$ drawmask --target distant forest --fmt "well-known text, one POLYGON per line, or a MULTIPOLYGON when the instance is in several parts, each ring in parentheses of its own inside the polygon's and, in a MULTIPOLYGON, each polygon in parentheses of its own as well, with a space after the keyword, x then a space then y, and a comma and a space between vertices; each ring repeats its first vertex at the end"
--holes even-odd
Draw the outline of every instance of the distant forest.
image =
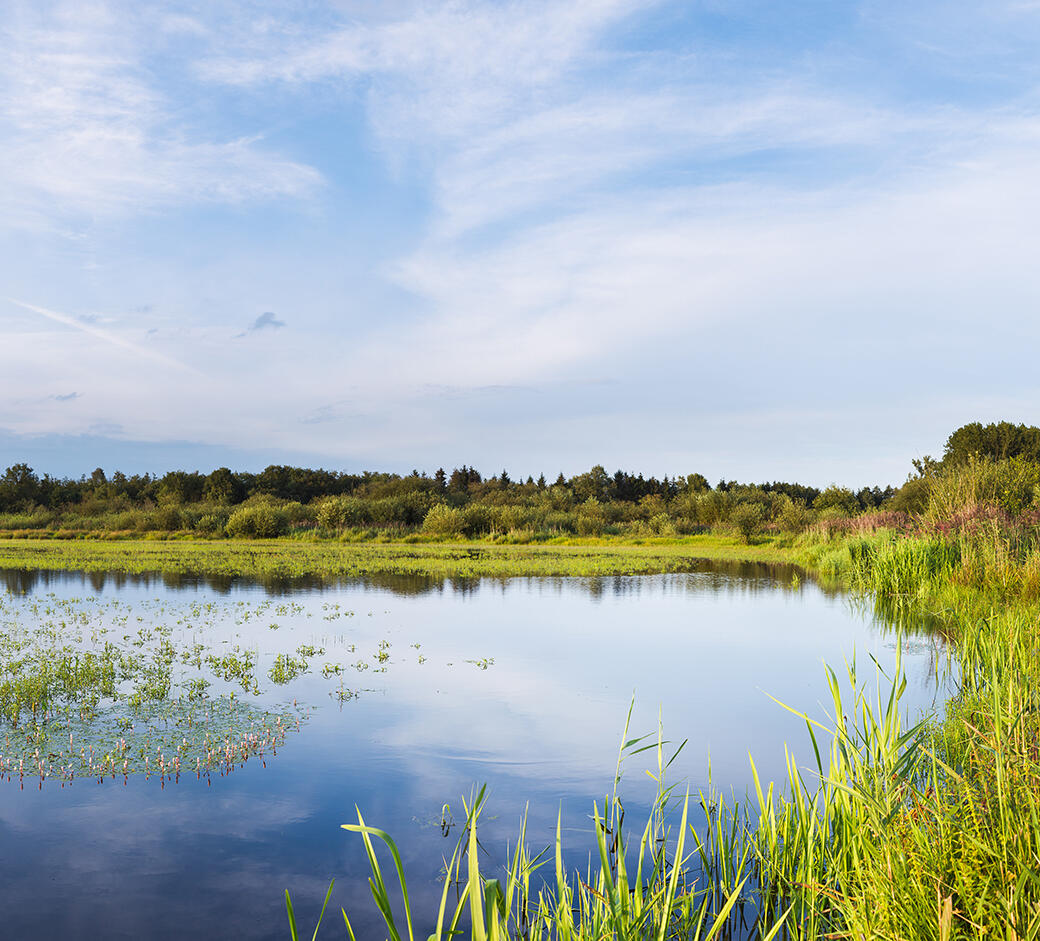
POLYGON ((823 489, 799 483, 718 481, 713 487, 701 473, 659 479, 619 470, 610 475, 600 464, 574 477, 512 479, 506 470, 490 477, 469 466, 403 475, 368 471, 359 474, 272 464, 260 473, 237 472, 223 466, 207 474, 177 470, 159 476, 108 474, 100 468, 77 479, 41 476, 23 462, 8 467, 0 478, 0 529, 10 533, 181 532, 212 536, 270 537, 294 533, 360 538, 422 534, 433 537, 496 537, 518 541, 569 535, 671 535, 701 532, 725 524, 747 535, 765 527, 799 531, 822 518, 844 518, 870 512, 916 513, 924 508, 929 480, 949 466, 969 460, 1019 461, 1026 465, 1040 465, 1040 428, 1003 423, 964 425, 949 436, 942 459, 927 456, 913 461, 914 471, 901 488, 874 486, 853 490, 835 485, 823 489))

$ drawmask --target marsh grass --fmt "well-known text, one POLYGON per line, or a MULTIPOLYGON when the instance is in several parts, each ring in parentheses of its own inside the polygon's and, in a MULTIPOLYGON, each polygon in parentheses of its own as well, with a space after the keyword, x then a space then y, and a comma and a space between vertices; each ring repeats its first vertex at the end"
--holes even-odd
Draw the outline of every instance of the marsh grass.
MULTIPOLYGON (((569 870, 564 860, 562 811, 558 816, 553 844, 536 851, 530 847, 526 812, 522 815, 516 840, 498 876, 482 870, 478 829, 488 799, 484 786, 462 802, 466 821, 450 859, 445 861, 439 905, 434 913, 414 913, 400 852, 389 833, 368 824, 357 808, 357 822, 342 827, 361 836, 370 871, 369 888, 389 941, 415 941, 417 924, 431 924, 430 941, 467 937, 474 941, 581 941, 606 938, 657 941, 675 937, 699 941, 728 938, 735 909, 745 903, 744 889, 751 877, 752 846, 737 807, 725 805, 713 791, 695 797, 666 782, 666 774, 683 746, 667 755, 663 735, 629 738, 627 720, 611 792, 592 807, 593 830, 586 872, 569 870), (625 809, 619 793, 623 763, 647 751, 656 755, 656 767, 648 772, 657 784, 646 822, 635 838, 624 828, 625 809), (704 811, 704 824, 699 828, 691 824, 691 807, 704 811), (389 854, 393 870, 385 870, 380 855, 389 854)), ((300 937, 289 891, 285 901, 292 939, 300 937)), ((340 910, 347 937, 355 941, 358 937, 347 911, 340 910)), ((784 913, 761 938, 770 941, 783 929, 784 913)), ((312 936, 317 937, 326 906, 312 936)))
POLYGON ((576 545, 564 540, 535 545, 499 545, 487 542, 405 543, 349 543, 295 540, 250 540, 214 542, 195 540, 0 540, 0 568, 108 572, 291 579, 305 577, 363 577, 379 574, 415 575, 444 578, 536 576, 593 576, 644 574, 691 570, 703 560, 789 562, 790 552, 777 547, 770 538, 749 546, 729 537, 693 536, 676 538, 655 537, 637 541, 587 539, 576 545))
POLYGON ((1028 582, 1037 565, 1036 546, 1001 531, 1004 521, 988 511, 961 517, 984 524, 942 527, 915 537, 884 531, 802 546, 806 557, 874 598, 879 612, 901 624, 926 615, 955 642, 951 649, 959 687, 943 716, 904 732, 889 698, 868 704, 859 693, 850 705, 834 695, 834 722, 826 729, 807 723, 818 763, 810 778, 791 764, 782 800, 758 790, 761 817, 756 833, 766 897, 775 904, 796 904, 789 929, 797 937, 985 938, 1040 938, 1040 612, 1028 582))

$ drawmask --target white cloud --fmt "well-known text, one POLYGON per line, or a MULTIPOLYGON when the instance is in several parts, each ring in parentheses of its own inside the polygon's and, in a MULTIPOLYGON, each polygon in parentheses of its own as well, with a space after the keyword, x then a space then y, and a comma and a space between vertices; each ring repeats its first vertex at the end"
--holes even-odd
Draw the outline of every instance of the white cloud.
MULTIPOLYGON (((1015 350, 1040 341, 1030 316, 1038 299, 1032 255, 1040 178, 1033 159, 1040 121, 1031 74, 1017 75, 1014 94, 894 94, 879 81, 853 81, 840 58, 853 48, 871 70, 934 54, 959 82, 975 62, 969 44, 950 44, 974 20, 998 46, 1000 19, 971 4, 958 5, 957 28, 921 28, 922 13, 897 14, 888 2, 858 6, 870 39, 761 63, 692 32, 685 48, 624 47, 626 30, 662 4, 606 0, 312 5, 286 2, 170 7, 160 17, 127 5, 23 8, 0 91, 3 136, 14 167, 0 184, 8 218, 35 215, 57 228, 74 213, 130 215, 149 208, 306 195, 322 180, 300 157, 280 157, 259 138, 204 135, 191 119, 190 94, 230 96, 278 119, 298 101, 324 109, 328 122, 344 122, 345 102, 364 105, 366 139, 428 202, 369 276, 403 288, 393 312, 341 301, 318 264, 276 257, 243 261, 254 245, 231 252, 214 237, 213 264, 187 268, 191 290, 157 258, 150 262, 167 288, 163 347, 206 375, 188 389, 153 376, 136 395, 137 372, 115 368, 120 351, 90 340, 92 370, 76 367, 64 382, 85 394, 75 409, 17 416, 19 429, 118 418, 130 435, 191 437, 245 446, 276 437, 284 446, 370 454, 373 460, 473 437, 475 428, 425 401, 428 386, 553 385, 563 378, 623 377, 633 410, 610 415, 652 450, 673 448, 667 430, 647 421, 647 384, 656 383, 678 402, 689 387, 682 360, 710 344, 760 410, 782 395, 767 419, 794 425, 808 414, 819 360, 842 360, 837 396, 948 401, 964 384, 938 378, 939 351, 958 367, 988 344, 984 329, 1017 330, 1015 350), (854 388, 863 336, 890 340, 875 390, 854 388), (227 345, 234 331, 268 308, 293 325, 262 343, 227 345), (180 72, 159 82, 156 63, 174 47, 180 72), (777 362, 789 370, 778 392, 777 362), (669 387, 655 361, 675 373, 669 387)), ((745 405, 718 398, 711 407, 726 411, 716 428, 757 425, 745 405)), ((43 342, 71 357, 86 341, 62 331, 43 342)), ((326 269, 357 249, 330 236, 326 269)), ((355 167, 343 161, 332 187, 349 196, 355 167)), ((87 256, 83 270, 110 272, 87 256)), ((505 448, 518 420, 496 439, 505 448)))
POLYGON ((0 21, 6 55, 0 61, 0 137, 6 157, 0 193, 8 224, 57 229, 74 214, 124 214, 184 203, 231 202, 305 195, 320 182, 320 175, 312 168, 265 151, 256 138, 206 139, 181 120, 185 102, 172 101, 160 89, 146 53, 154 52, 153 35, 174 26, 183 33, 189 24, 182 18, 164 17, 158 27, 134 8, 100 2, 92 4, 68 3, 13 6, 0 21))

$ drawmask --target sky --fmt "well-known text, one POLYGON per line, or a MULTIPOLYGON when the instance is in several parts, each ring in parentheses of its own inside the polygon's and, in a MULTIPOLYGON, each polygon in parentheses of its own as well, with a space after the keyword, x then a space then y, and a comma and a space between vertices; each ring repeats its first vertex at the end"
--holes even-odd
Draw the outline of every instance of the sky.
POLYGON ((915 455, 940 453, 948 433, 970 420, 1040 423, 1040 56, 1040 3, 1035 0, 800 0, 537 0, 429 2, 402 0, 177 0, 173 2, 8 0, 0 8, 0 444, 0 467, 23 461, 48 474, 261 468, 272 463, 405 472, 468 465, 517 477, 579 473, 596 464, 648 474, 854 485, 902 482, 915 455))

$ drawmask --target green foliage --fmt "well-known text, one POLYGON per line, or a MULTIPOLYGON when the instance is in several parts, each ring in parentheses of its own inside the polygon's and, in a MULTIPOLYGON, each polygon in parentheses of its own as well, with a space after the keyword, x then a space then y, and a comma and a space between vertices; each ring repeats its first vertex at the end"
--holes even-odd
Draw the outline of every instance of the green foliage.
POLYGON ((605 513, 599 500, 594 497, 590 497, 579 507, 576 525, 576 530, 579 535, 586 536, 597 536, 603 533, 606 522, 605 513))
POLYGON ((33 470, 28 464, 20 463, 8 467, 0 478, 0 511, 9 512, 15 510, 28 510, 41 496, 41 483, 33 470))
POLYGON ((951 434, 945 444, 943 462, 946 466, 961 464, 973 458, 987 458, 997 461, 1018 457, 1033 463, 1040 462, 1040 427, 1004 422, 983 425, 977 421, 960 427, 951 434))
POLYGON ((871 706, 859 698, 849 708, 835 695, 833 727, 814 737, 816 786, 791 765, 790 797, 778 803, 759 789, 762 817, 759 834, 765 884, 782 905, 794 901, 801 937, 1036 937, 1040 929, 1040 886, 1035 861, 1040 855, 1040 759, 1035 745, 1040 733, 1040 644, 1037 637, 1037 543, 1016 548, 984 526, 966 528, 946 519, 929 538, 908 538, 884 531, 848 538, 816 559, 873 596, 879 616, 900 623, 913 622, 927 612, 941 612, 942 630, 957 641, 951 649, 960 686, 941 724, 903 732, 895 706, 904 682, 896 675, 889 698, 871 706))
POLYGON ((289 517, 287 512, 267 504, 241 507, 231 514, 226 526, 226 531, 229 536, 251 538, 270 538, 282 535, 289 530, 289 517))
POLYGON ((225 510, 217 510, 217 511, 200 515, 193 527, 198 532, 210 535, 220 535, 224 533, 230 518, 230 513, 225 510))
POLYGON ((360 527, 370 525, 372 521, 372 515, 369 509, 368 502, 357 497, 338 497, 321 501, 318 506, 316 518, 319 526, 328 530, 337 530, 349 527, 360 527))
POLYGON ((731 500, 727 492, 716 490, 701 494, 692 505, 693 509, 693 516, 696 522, 711 527, 724 523, 728 519, 731 505, 731 500))
POLYGON ((961 463, 955 464, 930 478, 926 514, 931 521, 949 519, 960 511, 982 506, 998 506, 1013 517, 1040 503, 1040 464, 1018 456, 1002 460, 969 456, 961 463))
POLYGON ((924 513, 928 506, 931 483, 930 476, 919 476, 910 479, 896 491, 889 504, 890 509, 916 515, 924 513))
POLYGON ((783 531, 795 535, 801 535, 813 521, 813 514, 806 506, 803 500, 789 498, 785 494, 776 520, 778 527, 783 531))
POLYGON ((813 502, 813 508, 819 511, 834 509, 839 511, 846 516, 852 516, 860 511, 860 505, 856 496, 851 490, 835 485, 830 485, 813 502))
POLYGON ((465 518, 463 512, 454 507, 439 503, 434 505, 429 511, 423 522, 423 531, 435 536, 452 537, 462 536, 465 528, 465 518))
POLYGON ((151 515, 151 524, 150 528, 158 530, 173 531, 180 529, 183 524, 183 517, 180 509, 174 505, 167 505, 156 509, 151 515))
POLYGON ((581 502, 586 502, 591 499, 601 503, 610 499, 611 479, 602 465, 595 465, 590 471, 584 474, 578 475, 571 480, 570 486, 574 493, 577 500, 581 502))
MULTIPOLYGON (((568 480, 562 473, 551 487, 543 475, 515 481, 505 472, 485 479, 474 467, 455 468, 450 476, 442 469, 431 477, 417 471, 405 476, 368 472, 357 475, 272 465, 259 474, 237 473, 223 466, 207 474, 174 470, 160 477, 128 477, 116 471, 109 479, 101 467, 80 481, 39 478, 27 465, 12 465, 0 481, 0 515, 8 503, 8 530, 39 528, 70 535, 91 532, 175 533, 190 530, 213 538, 225 533, 252 537, 273 532, 297 535, 308 529, 325 538, 405 538, 461 536, 511 541, 545 540, 575 533, 592 538, 605 534, 642 537, 692 533, 724 524, 734 506, 745 501, 763 504, 769 522, 781 511, 783 496, 805 497, 819 492, 803 485, 776 482, 755 486, 723 481, 715 493, 701 473, 660 479, 618 470, 611 476, 601 464, 568 480), (462 513, 461 521, 439 509, 425 526, 430 510, 440 502, 462 513), (237 515, 238 511, 259 506, 269 509, 237 515)), ((873 506, 887 499, 887 492, 875 487, 860 491, 860 504, 873 506)))
POLYGON ((745 543, 750 543, 753 536, 760 532, 766 515, 766 510, 763 504, 748 502, 739 504, 730 512, 729 522, 739 534, 745 543))

